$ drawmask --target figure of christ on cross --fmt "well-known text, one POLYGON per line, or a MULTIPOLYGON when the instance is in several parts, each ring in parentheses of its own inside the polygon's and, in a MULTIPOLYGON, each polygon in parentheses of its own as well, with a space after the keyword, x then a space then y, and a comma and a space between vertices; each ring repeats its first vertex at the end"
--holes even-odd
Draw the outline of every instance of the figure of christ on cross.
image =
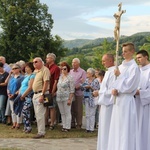
POLYGON ((119 40, 119 36, 120 24, 121 15, 127 11, 125 10, 121 10, 122 4, 121 2, 118 6, 119 8, 118 7, 118 12, 115 13, 114 16, 116 20, 115 21, 116 25, 115 23, 114 33, 114 37, 116 41, 119 40))

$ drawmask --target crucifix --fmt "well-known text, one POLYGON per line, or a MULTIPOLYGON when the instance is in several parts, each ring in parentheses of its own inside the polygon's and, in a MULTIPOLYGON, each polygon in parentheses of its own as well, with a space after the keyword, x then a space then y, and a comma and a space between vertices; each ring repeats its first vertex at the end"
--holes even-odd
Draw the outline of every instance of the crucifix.
MULTIPOLYGON (((120 30, 120 23, 122 14, 126 12, 126 10, 122 10, 122 4, 121 2, 118 6, 118 12, 117 12, 114 14, 115 20, 114 37, 114 38, 116 42, 116 69, 118 69, 118 57, 119 53, 118 55, 119 51, 119 44, 120 30)), ((116 103, 116 99, 115 97, 115 102, 113 103, 116 103)))
POLYGON ((127 11, 125 10, 121 10, 122 8, 122 4, 121 2, 118 6, 118 12, 115 13, 114 16, 116 20, 115 23, 116 23, 115 26, 114 33, 114 37, 116 41, 119 40, 120 26, 121 15, 127 11))

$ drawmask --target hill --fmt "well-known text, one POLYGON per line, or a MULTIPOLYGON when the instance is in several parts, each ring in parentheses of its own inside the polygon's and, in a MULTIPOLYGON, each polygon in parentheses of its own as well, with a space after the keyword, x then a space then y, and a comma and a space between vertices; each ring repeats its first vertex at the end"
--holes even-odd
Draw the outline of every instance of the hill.
MULTIPOLYGON (((85 39, 81 39, 69 40, 65 40, 63 44, 64 46, 65 47, 70 49, 77 48, 81 48, 86 47, 84 46, 91 48, 89 47, 94 47, 99 45, 105 40, 103 39, 107 39, 108 42, 114 42, 114 38, 112 37, 108 37, 104 38, 98 38, 93 40, 85 39)), ((140 38, 143 37, 150 36, 150 32, 141 32, 134 34, 130 36, 128 36, 122 35, 120 38, 121 42, 127 41, 126 42, 130 40, 131 41, 136 43, 137 42, 139 41, 135 41, 140 37, 140 38)))
POLYGON ((75 48, 80 48, 86 45, 92 46, 96 46, 100 44, 102 42, 103 42, 104 39, 106 39, 110 42, 113 41, 113 37, 110 37, 106 38, 98 38, 93 40, 85 39, 81 39, 69 40, 65 40, 63 44, 64 46, 65 47, 70 49, 75 48))

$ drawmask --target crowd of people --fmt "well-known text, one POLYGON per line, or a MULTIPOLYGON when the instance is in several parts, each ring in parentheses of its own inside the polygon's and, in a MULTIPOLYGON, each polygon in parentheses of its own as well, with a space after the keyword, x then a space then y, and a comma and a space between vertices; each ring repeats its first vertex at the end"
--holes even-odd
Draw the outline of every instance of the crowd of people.
POLYGON ((19 129, 22 122, 24 125, 24 132, 29 134, 32 130, 31 121, 36 120, 38 132, 34 137, 36 139, 43 138, 46 132, 45 128, 47 127, 51 130, 55 130, 55 124, 62 120, 62 125, 61 132, 69 132, 71 128, 82 129, 83 110, 83 106, 85 106, 86 129, 85 132, 89 133, 93 133, 96 125, 98 129, 97 150, 149 150, 150 146, 149 142, 150 138, 150 91, 150 70, 149 55, 146 50, 140 50, 135 54, 135 48, 133 43, 124 43, 122 46, 122 55, 124 59, 121 65, 117 67, 115 65, 115 60, 113 54, 104 54, 102 58, 102 64, 106 69, 106 73, 104 70, 89 68, 86 71, 80 67, 80 60, 77 58, 73 58, 71 67, 67 62, 60 62, 58 66, 55 62, 57 56, 53 53, 46 54, 46 63, 39 57, 34 58, 32 62, 23 63, 23 60, 10 65, 6 63, 5 57, 0 56, 0 122, 10 124, 12 123, 12 129, 19 129), (45 107, 43 104, 44 100, 46 94, 50 94, 53 99, 53 105, 45 107), (137 62, 133 59, 135 55, 137 62))
POLYGON ((0 116, 0 122, 11 126, 12 129, 20 129, 22 122, 24 126, 23 132, 28 133, 32 132, 32 121, 36 121, 38 132, 34 139, 43 138, 45 134, 45 128, 48 127, 50 131, 55 129, 55 124, 62 122, 62 132, 69 132, 72 128, 81 129, 82 125, 83 113, 83 104, 85 104, 86 124, 86 132, 94 133, 95 124, 99 125, 98 124, 98 118, 97 121, 94 119, 98 117, 99 110, 92 92, 100 89, 100 84, 102 80, 101 76, 105 76, 100 74, 101 70, 97 69, 97 74, 94 68, 90 68, 86 71, 80 67, 80 61, 77 57, 72 60, 72 66, 69 66, 67 62, 60 62, 58 67, 55 62, 57 56, 53 53, 49 53, 46 57, 45 62, 39 57, 34 58, 32 62, 19 61, 13 64, 7 64, 4 56, 0 56, 0 116), (45 107, 43 104, 45 96, 45 94, 50 94, 53 99, 53 105, 45 107), (96 114, 97 109, 97 116, 96 114))

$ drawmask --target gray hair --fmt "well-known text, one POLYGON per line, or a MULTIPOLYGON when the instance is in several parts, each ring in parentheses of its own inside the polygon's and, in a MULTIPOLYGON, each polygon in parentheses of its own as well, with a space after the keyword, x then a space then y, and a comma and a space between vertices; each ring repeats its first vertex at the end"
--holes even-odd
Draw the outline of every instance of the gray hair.
POLYGON ((48 53, 46 57, 52 57, 55 62, 56 56, 54 53, 48 53))
POLYGON ((88 67, 87 72, 90 72, 92 75, 93 77, 95 74, 95 69, 91 68, 89 68, 88 67))
POLYGON ((12 66, 13 69, 15 67, 21 69, 21 66, 18 64, 14 63, 12 66))
POLYGON ((0 56, 1 59, 5 62, 6 62, 6 58, 4 56, 0 56))
POLYGON ((42 62, 42 63, 44 66, 44 62, 41 57, 37 57, 33 59, 36 59, 42 62))
POLYGON ((21 66, 24 66, 25 65, 25 61, 21 60, 15 63, 19 65, 21 66))
POLYGON ((74 58, 73 61, 75 61, 79 63, 80 65, 80 59, 78 58, 74 58))

